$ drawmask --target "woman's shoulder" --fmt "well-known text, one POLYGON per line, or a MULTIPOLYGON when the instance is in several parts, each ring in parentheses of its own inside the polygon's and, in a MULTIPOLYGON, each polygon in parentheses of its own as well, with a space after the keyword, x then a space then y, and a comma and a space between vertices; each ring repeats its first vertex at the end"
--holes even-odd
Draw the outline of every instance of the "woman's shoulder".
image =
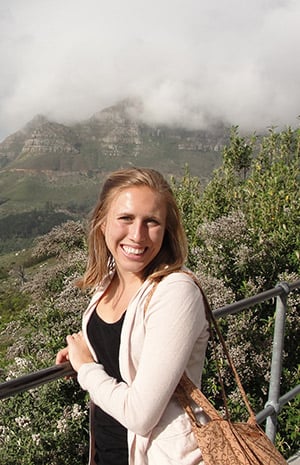
POLYGON ((184 268, 177 271, 172 271, 165 276, 157 283, 153 283, 152 287, 149 286, 146 297, 145 295, 146 306, 154 310, 159 310, 162 305, 163 308, 172 307, 172 312, 173 316, 176 314, 181 315, 183 311, 185 317, 189 311, 192 314, 203 314, 198 310, 200 309, 204 310, 207 304, 206 298, 199 283, 198 285, 196 276, 188 269, 184 268))
POLYGON ((202 288, 196 277, 190 270, 186 268, 182 268, 182 269, 171 271, 163 276, 161 276, 156 280, 148 282, 148 292, 153 293, 159 296, 163 294, 168 295, 173 294, 174 296, 179 294, 182 295, 189 295, 193 294, 196 296, 203 294, 202 288))
POLYGON ((200 283, 198 281, 196 276, 192 271, 185 267, 178 270, 172 271, 161 278, 160 282, 161 284, 166 283, 164 284, 173 283, 180 283, 178 282, 188 283, 192 285, 197 287, 201 287, 200 283))

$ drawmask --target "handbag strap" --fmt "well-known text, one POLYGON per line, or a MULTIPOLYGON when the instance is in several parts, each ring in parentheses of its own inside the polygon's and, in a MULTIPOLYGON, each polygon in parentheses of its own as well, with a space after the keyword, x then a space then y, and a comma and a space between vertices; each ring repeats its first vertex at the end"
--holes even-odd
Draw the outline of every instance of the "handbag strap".
MULTIPOLYGON (((191 272, 183 270, 183 272, 190 276, 199 288, 204 298, 207 307, 206 312, 210 325, 210 329, 212 338, 213 338, 213 333, 211 329, 211 322, 213 326, 219 340, 222 346, 223 352, 225 355, 229 366, 233 374, 244 403, 250 416, 248 421, 252 423, 256 423, 255 415, 249 401, 246 393, 243 386, 239 375, 234 364, 217 321, 209 304, 206 296, 198 279, 191 272)), ((217 355, 217 351, 214 345, 214 352, 218 370, 219 381, 221 386, 227 417, 229 413, 227 405, 227 398, 224 386, 219 368, 219 361, 217 355)))
MULTIPOLYGON (((230 368, 233 374, 244 403, 250 416, 248 422, 251 423, 256 423, 255 415, 250 404, 246 393, 241 382, 240 378, 226 345, 225 341, 207 298, 198 279, 197 279, 195 275, 188 271, 180 269, 174 272, 181 272, 186 274, 193 279, 194 282, 198 287, 204 299, 206 315, 210 328, 211 335, 213 338, 212 327, 213 326, 220 342, 230 368)), ((176 390, 179 400, 194 424, 198 423, 188 401, 189 397, 201 407, 209 415, 211 419, 219 419, 220 417, 217 411, 201 391, 200 389, 195 386, 185 373, 184 373, 176 390)), ((227 416, 229 417, 226 394, 219 368, 219 363, 215 346, 214 347, 214 351, 218 369, 218 375, 224 401, 227 416)), ((162 279, 162 276, 159 279, 155 280, 146 298, 144 309, 145 314, 157 286, 162 279)))

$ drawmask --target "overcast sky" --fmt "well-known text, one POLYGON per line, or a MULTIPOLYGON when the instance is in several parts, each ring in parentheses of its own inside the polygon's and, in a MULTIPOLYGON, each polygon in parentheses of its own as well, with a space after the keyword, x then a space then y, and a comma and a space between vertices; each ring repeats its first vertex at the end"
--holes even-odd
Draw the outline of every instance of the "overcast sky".
POLYGON ((0 140, 20 128, 38 113, 60 122, 86 119, 94 113, 127 97, 140 96, 144 103, 144 117, 147 121, 166 122, 201 127, 211 118, 221 118, 242 128, 257 130, 271 126, 299 126, 300 102, 300 0, 294 0, 63 0, 0 0, 0 140))

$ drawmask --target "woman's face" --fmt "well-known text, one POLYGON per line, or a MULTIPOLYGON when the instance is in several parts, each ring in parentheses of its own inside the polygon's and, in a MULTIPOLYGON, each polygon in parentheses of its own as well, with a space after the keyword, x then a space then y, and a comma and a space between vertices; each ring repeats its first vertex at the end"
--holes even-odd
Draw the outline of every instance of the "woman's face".
POLYGON ((141 279, 144 268, 153 260, 160 250, 164 237, 166 222, 166 203, 161 195, 146 186, 126 188, 115 196, 111 204, 102 228, 107 246, 114 258, 117 270, 122 275, 129 273, 135 274, 141 279))

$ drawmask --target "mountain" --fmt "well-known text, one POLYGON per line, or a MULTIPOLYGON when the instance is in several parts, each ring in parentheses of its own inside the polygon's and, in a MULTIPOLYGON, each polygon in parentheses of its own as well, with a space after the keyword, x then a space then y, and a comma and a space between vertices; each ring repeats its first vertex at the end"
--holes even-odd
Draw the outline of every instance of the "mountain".
POLYGON ((126 100, 96 113, 86 120, 70 124, 63 124, 48 120, 44 115, 38 115, 24 127, 4 140, 0 145, 0 220, 15 215, 19 215, 25 212, 50 210, 63 211, 72 216, 85 214, 95 202, 105 175, 112 170, 132 165, 153 167, 168 175, 181 176, 184 171, 184 167, 187 163, 191 173, 200 177, 203 182, 209 178, 213 170, 220 164, 222 147, 228 141, 229 129, 220 124, 216 124, 208 130, 190 130, 178 127, 151 126, 142 122, 140 117, 141 109, 137 101, 126 100))

